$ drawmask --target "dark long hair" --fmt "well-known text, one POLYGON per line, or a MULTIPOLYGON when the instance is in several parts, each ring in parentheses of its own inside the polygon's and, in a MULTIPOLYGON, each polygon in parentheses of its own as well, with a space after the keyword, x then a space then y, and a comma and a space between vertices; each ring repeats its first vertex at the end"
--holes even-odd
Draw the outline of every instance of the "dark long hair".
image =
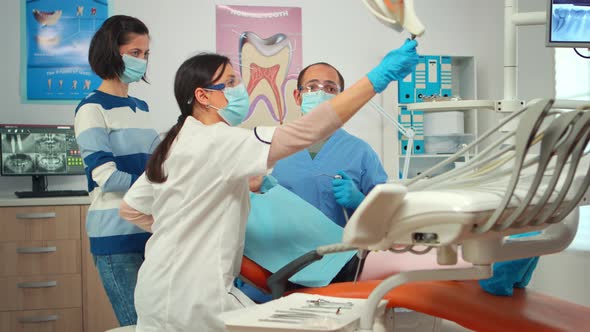
MULTIPOLYGON (((88 59, 92 69, 97 75, 103 79, 112 79, 117 78, 124 72, 124 64, 121 56, 119 52, 119 47, 130 43, 132 34, 143 35, 149 35, 149 30, 143 22, 134 17, 123 15, 115 15, 107 19, 95 33, 90 43, 88 59)), ((145 81, 145 77, 141 78, 145 81)))
POLYGON ((201 53, 186 60, 179 68, 176 73, 174 87, 175 97, 181 112, 177 122, 167 133, 165 137, 155 150, 147 164, 146 175, 151 182, 162 183, 167 180, 167 176, 164 172, 163 165, 168 155, 171 146, 181 129, 187 117, 192 116, 194 101, 194 91, 199 87, 204 88, 211 85, 220 78, 225 68, 230 62, 229 58, 218 54, 210 53, 201 53), (221 68, 220 73, 215 75, 216 71, 221 68))

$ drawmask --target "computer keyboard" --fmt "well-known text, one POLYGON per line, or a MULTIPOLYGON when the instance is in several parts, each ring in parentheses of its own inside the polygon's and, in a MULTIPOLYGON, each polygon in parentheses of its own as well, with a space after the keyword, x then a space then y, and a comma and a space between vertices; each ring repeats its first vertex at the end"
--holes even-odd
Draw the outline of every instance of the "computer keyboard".
POLYGON ((37 192, 27 191, 18 191, 14 194, 19 198, 38 198, 57 197, 61 197, 84 196, 88 196, 88 192, 84 190, 54 190, 50 191, 37 192))

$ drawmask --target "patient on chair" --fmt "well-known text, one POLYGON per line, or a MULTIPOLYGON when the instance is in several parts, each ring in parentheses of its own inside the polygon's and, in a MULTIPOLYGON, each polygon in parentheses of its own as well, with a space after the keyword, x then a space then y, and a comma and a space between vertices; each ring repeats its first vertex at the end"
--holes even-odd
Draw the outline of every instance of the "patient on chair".
MULTIPOLYGON (((320 211, 293 193, 278 184, 270 177, 250 179, 251 199, 251 208, 246 230, 244 255, 257 263, 267 270, 274 273, 291 261, 321 246, 333 244, 341 242, 343 229, 334 223, 320 211)), ((327 255, 319 261, 313 263, 289 278, 291 289, 301 287, 322 287, 334 282, 353 281, 359 261, 355 250, 327 255)), ((237 286, 255 301, 261 303, 270 300, 269 296, 237 280, 237 286)))

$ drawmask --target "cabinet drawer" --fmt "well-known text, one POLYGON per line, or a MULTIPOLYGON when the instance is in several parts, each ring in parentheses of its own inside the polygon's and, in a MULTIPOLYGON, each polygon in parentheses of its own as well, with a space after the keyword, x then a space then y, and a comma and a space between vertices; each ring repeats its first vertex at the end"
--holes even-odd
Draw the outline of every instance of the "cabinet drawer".
POLYGON ((54 275, 27 277, 18 277, 0 278, 0 311, 45 309, 52 308, 60 308, 81 307, 81 278, 80 274, 75 274, 71 275, 54 275))
POLYGON ((81 255, 80 240, 60 240, 56 241, 33 241, 11 242, 0 242, 0 277, 17 276, 44 275, 69 274, 77 274, 81 273, 81 255))
POLYGON ((69 309, 44 310, 26 311, 0 312, 0 331, 21 332, 79 332, 83 330, 82 312, 80 308, 73 308, 69 309))
POLYGON ((38 207, 14 207, 0 208, 0 242, 12 242, 25 240, 47 240, 70 239, 80 239, 80 206, 42 206, 38 207))

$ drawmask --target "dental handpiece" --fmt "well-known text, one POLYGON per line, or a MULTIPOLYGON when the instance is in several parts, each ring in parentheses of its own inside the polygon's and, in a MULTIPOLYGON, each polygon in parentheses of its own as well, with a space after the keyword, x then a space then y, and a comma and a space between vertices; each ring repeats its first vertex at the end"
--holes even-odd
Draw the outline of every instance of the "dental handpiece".
MULTIPOLYGON (((353 282, 356 283, 357 280, 360 273, 360 269, 363 263, 363 262, 367 255, 368 251, 360 249, 357 252, 357 256, 359 259, 353 282)), ((341 175, 319 174, 315 176, 327 176, 336 179, 342 179, 341 175)), ((347 225, 349 221, 349 219, 348 213, 345 207, 342 207, 343 212, 345 219, 347 225)))

